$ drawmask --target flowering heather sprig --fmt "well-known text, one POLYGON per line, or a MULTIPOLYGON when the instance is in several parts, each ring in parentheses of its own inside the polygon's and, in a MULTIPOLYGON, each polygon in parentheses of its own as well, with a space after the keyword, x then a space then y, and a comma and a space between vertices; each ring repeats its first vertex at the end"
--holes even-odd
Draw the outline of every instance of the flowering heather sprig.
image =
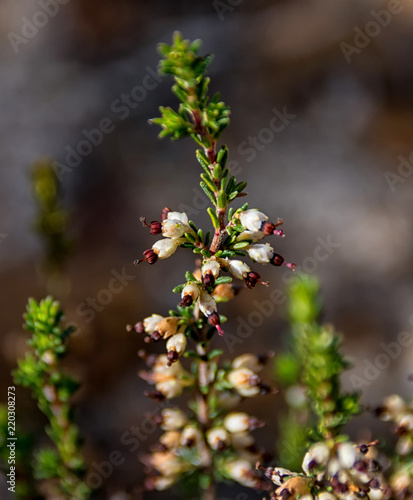
POLYGON ((220 366, 219 360, 223 350, 209 351, 209 343, 216 332, 223 336, 222 325, 227 319, 218 312, 218 303, 231 300, 241 288, 253 289, 257 284, 269 285, 242 259, 248 257, 256 264, 286 265, 293 270, 296 265, 284 262, 284 258, 270 245, 257 242, 271 235, 283 236, 280 218, 274 224, 261 211, 248 209, 247 202, 235 210, 229 205, 245 195, 246 181, 237 182, 227 165, 229 151, 226 146, 217 147, 217 141, 229 122, 229 109, 216 95, 209 99, 206 71, 211 58, 198 56, 200 42, 189 42, 176 32, 171 46, 162 43, 160 50, 163 57, 159 67, 161 72, 174 76, 173 91, 180 101, 178 110, 160 107, 161 117, 150 121, 162 127, 160 137, 170 136, 173 140, 190 135, 200 148, 195 153, 202 170, 200 185, 212 204, 207 210, 213 226, 213 232, 198 228, 186 213, 163 208, 161 219, 148 223, 144 217, 140 219, 152 235, 161 236, 135 263, 139 264, 145 261, 150 264, 170 257, 180 248, 187 248, 201 258, 196 270, 185 274, 185 282, 175 287, 173 292, 181 295, 179 305, 166 316, 154 314, 126 329, 144 335, 144 342, 165 341, 166 353, 154 357, 140 351, 150 369, 139 374, 155 388, 146 394, 158 401, 178 397, 186 389, 196 396, 189 404, 194 415, 179 416, 180 426, 166 429, 153 453, 144 459, 150 473, 146 485, 148 489, 165 489, 186 477, 197 475, 204 500, 215 499, 214 483, 226 478, 254 488, 266 487, 254 468, 255 462, 263 457, 249 432, 262 424, 246 414, 231 411, 242 399, 277 392, 263 382, 259 374, 264 362, 254 354, 246 354, 220 366), (193 361, 190 370, 184 367, 186 357, 193 361), (232 280, 240 280, 240 286, 232 280))

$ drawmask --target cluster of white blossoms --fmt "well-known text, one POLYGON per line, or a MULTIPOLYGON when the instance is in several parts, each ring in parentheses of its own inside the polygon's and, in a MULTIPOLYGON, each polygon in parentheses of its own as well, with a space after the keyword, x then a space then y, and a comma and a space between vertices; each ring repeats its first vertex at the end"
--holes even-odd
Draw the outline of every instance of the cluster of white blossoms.
POLYGON ((381 420, 391 422, 395 424, 395 431, 399 438, 396 447, 396 453, 403 457, 409 455, 413 450, 413 405, 406 402, 404 399, 397 395, 391 395, 385 399, 382 406, 376 411, 381 420))
POLYGON ((190 473, 203 466, 202 462, 206 452, 213 454, 220 463, 222 472, 228 477, 248 487, 258 487, 261 483, 254 466, 256 462, 262 458, 262 453, 255 443, 250 431, 262 426, 263 423, 245 413, 229 413, 225 416, 220 424, 207 430, 204 434, 195 422, 190 421, 184 412, 178 408, 167 408, 162 410, 159 424, 163 432, 155 449, 145 460, 149 470, 149 475, 146 485, 148 489, 164 490, 168 488, 179 480, 183 474, 190 473))
POLYGON ((195 381, 194 377, 187 371, 183 367, 179 361, 174 362, 172 366, 167 356, 163 354, 156 357, 155 361, 151 367, 151 371, 142 371, 138 374, 149 383, 155 385, 156 391, 146 394, 156 399, 171 399, 180 396, 185 388, 194 385, 195 381))
POLYGON ((164 238, 155 242, 152 246, 152 248, 143 252, 145 258, 135 261, 136 265, 146 260, 150 264, 154 264, 158 259, 162 260, 168 258, 174 254, 179 246, 187 240, 183 237, 185 233, 193 234, 194 232, 189 224, 188 216, 184 213, 178 212, 174 212, 164 209, 162 222, 153 221, 151 224, 146 224, 145 219, 141 218, 142 222, 150 227, 151 234, 162 234, 164 238))
POLYGON ((168 365, 169 366, 173 363, 177 362, 179 358, 185 351, 187 347, 187 338, 185 331, 187 325, 184 323, 182 324, 183 318, 175 316, 164 317, 157 314, 153 314, 140 322, 136 323, 134 326, 128 325, 127 328, 128 331, 135 330, 136 332, 146 334, 145 342, 157 341, 161 339, 167 340, 166 344, 168 365))
POLYGON ((262 369, 264 365, 256 355, 248 353, 237 357, 232 361, 230 369, 227 375, 227 380, 234 390, 242 397, 253 397, 262 394, 268 393, 269 389, 267 385, 263 384, 258 374, 262 369))
MULTIPOLYGON (((212 252, 207 246, 208 237, 203 238, 203 233, 188 219, 187 214, 164 209, 161 222, 143 223, 149 227, 152 234, 162 234, 163 238, 144 252, 144 258, 138 262, 146 261, 150 264, 173 255, 179 246, 191 248, 203 258, 195 273, 186 273, 186 282, 178 286, 174 291, 182 295, 177 312, 171 312, 169 316, 154 314, 127 328, 145 335, 145 343, 162 340, 166 342, 167 353, 158 356, 142 354, 150 370, 141 372, 140 376, 156 388, 146 394, 159 401, 179 397, 187 386, 203 394, 205 388, 210 392, 202 404, 206 405, 210 413, 202 425, 195 423, 179 409, 163 409, 160 424, 163 431, 156 449, 146 458, 149 474, 146 484, 147 489, 165 490, 184 476, 198 470, 204 470, 213 465, 221 474, 245 486, 259 489, 267 487, 255 469, 256 462, 263 459, 263 455, 250 432, 264 424, 246 413, 234 411, 236 406, 242 399, 270 393, 272 389, 262 382, 259 373, 263 368, 265 359, 249 353, 237 357, 230 363, 226 363, 219 367, 217 361, 213 361, 203 373, 205 378, 200 382, 200 363, 206 362, 198 352, 188 352, 188 356, 195 357, 191 373, 182 366, 179 359, 187 349, 188 338, 193 337, 195 341, 208 338, 212 331, 208 326, 207 322, 222 335, 221 320, 217 304, 231 299, 242 286, 233 285, 232 279, 243 281, 248 288, 252 288, 258 283, 268 285, 260 280, 260 276, 238 257, 247 255, 258 264, 286 265, 293 269, 295 264, 285 263, 283 258, 268 244, 258 243, 261 239, 270 234, 282 236, 283 232, 277 228, 282 222, 270 223, 267 216, 256 210, 239 210, 227 225, 227 237, 218 251, 212 252)), ((211 361, 220 356, 215 354, 211 361)))
POLYGON ((381 474, 381 467, 375 458, 375 451, 372 445, 376 443, 358 445, 351 442, 341 442, 330 445, 322 441, 311 446, 309 450, 304 457, 302 467, 305 474, 298 474, 283 468, 269 468, 265 469, 257 462, 257 468, 261 468, 265 471, 265 475, 278 487, 272 496, 274 500, 298 499, 303 500, 356 500, 360 498, 366 498, 374 500, 390 499, 390 491, 381 474))
POLYGON ((296 265, 289 263, 268 244, 256 243, 266 236, 272 234, 283 236, 283 231, 276 229, 282 223, 281 219, 275 224, 268 222, 268 216, 257 210, 246 210, 237 212, 227 226, 229 240, 228 248, 224 245, 223 249, 212 256, 200 235, 194 231, 195 226, 190 222, 186 213, 173 212, 168 209, 163 209, 162 222, 154 221, 148 225, 143 217, 142 222, 149 227, 152 234, 161 234, 165 237, 158 241, 149 249, 143 252, 144 258, 134 262, 138 264, 145 261, 152 265, 159 259, 165 259, 174 254, 178 247, 184 243, 202 254, 204 258, 198 280, 188 282, 182 286, 181 295, 182 299, 180 305, 188 307, 195 303, 198 308, 206 317, 211 325, 217 328, 219 335, 223 334, 220 318, 217 309, 217 304, 214 295, 215 289, 224 283, 217 282, 222 271, 228 272, 236 279, 243 280, 248 288, 253 288, 258 282, 268 286, 267 282, 260 281, 260 274, 251 270, 248 264, 234 257, 236 253, 232 247, 242 244, 242 251, 246 251, 250 258, 255 262, 264 265, 270 263, 276 266, 284 264, 293 270, 296 265), (231 257, 225 256, 225 250, 230 253, 231 257), (233 232, 236 225, 235 237, 233 232))
POLYGON ((398 395, 391 395, 385 399, 382 406, 376 410, 381 420, 394 423, 395 428, 395 432, 399 437, 396 446, 396 452, 400 459, 395 471, 391 476, 389 480, 390 485, 394 494, 397 499, 409 499, 413 498, 413 470, 412 466, 413 440, 413 404, 407 402, 398 395))

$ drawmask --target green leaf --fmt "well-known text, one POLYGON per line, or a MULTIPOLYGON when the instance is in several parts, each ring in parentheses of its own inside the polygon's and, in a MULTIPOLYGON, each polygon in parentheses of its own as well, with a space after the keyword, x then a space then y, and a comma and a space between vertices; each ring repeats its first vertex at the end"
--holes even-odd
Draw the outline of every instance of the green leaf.
POLYGON ((186 284, 182 284, 177 286, 171 291, 174 293, 181 293, 186 284))
POLYGON ((228 158, 229 152, 228 146, 222 145, 217 155, 217 162, 219 162, 222 167, 224 169, 228 158))
POLYGON ((239 242, 238 242, 233 245, 232 248, 235 250, 242 249, 247 247, 251 244, 251 240, 244 240, 239 242))
POLYGON ((201 181, 200 184, 201 187, 210 200, 214 205, 216 205, 216 201, 214 193, 211 191, 205 183, 201 181))
POLYGON ((215 280, 215 284, 217 285, 226 283, 230 283, 232 282, 232 278, 229 276, 220 276, 215 280))
POLYGON ((198 229, 192 220, 189 220, 189 225, 195 233, 196 231, 197 233, 198 229))
POLYGON ((194 243, 196 240, 196 238, 190 233, 185 233, 184 235, 186 239, 190 242, 194 243))
POLYGON ((209 162, 209 161, 203 150, 198 149, 197 151, 196 149, 196 157, 198 161, 201 165, 205 171, 207 175, 210 175, 209 162))
POLYGON ((236 255, 237 255, 235 251, 227 250, 223 250, 221 254, 221 256, 222 258, 233 257, 236 255))
POLYGON ((208 207, 207 211, 210 216, 212 222, 215 229, 219 229, 219 221, 217 216, 214 210, 210 207, 208 207))
POLYGON ((214 179, 220 179, 222 175, 223 171, 223 170, 220 164, 218 163, 217 163, 214 165, 213 174, 214 179))
MULTIPOLYGON (((236 184, 236 180, 234 176, 232 176, 228 182, 228 183, 225 189, 227 194, 230 195, 232 192, 236 184)), ((229 219, 232 219, 233 215, 233 211, 230 217, 229 215, 229 219)))
POLYGON ((245 182, 241 182, 235 186, 235 190, 239 193, 240 193, 247 187, 248 183, 244 181, 245 182))
POLYGON ((191 272, 187 271, 185 274, 185 277, 187 281, 197 282, 198 281, 197 279, 191 272))
POLYGON ((219 208, 225 208, 227 204, 227 199, 226 195, 224 191, 219 191, 218 194, 217 199, 217 203, 219 208))
POLYGON ((219 356, 222 356, 224 353, 225 352, 221 349, 213 349, 212 351, 208 353, 208 360, 210 361, 219 356))
POLYGON ((214 194, 217 189, 217 188, 210 176, 206 174, 201 174, 201 177, 204 182, 214 194))
POLYGON ((209 244, 210 243, 211 231, 208 231, 205 236, 204 246, 205 244, 206 248, 209 244))

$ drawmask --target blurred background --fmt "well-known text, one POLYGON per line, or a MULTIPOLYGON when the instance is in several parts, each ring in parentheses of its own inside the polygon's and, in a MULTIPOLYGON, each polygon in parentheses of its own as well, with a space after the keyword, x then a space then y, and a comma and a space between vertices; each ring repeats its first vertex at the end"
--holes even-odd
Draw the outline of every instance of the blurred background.
MULTIPOLYGON (((132 426, 140 426, 156 405, 141 394, 148 386, 136 376, 143 363, 136 354, 143 345, 142 338, 125 333, 125 326, 155 312, 165 314, 178 300, 171 292, 194 262, 189 252, 180 252, 171 260, 137 268, 132 263, 155 239, 139 224, 140 215, 156 221, 163 207, 187 211, 198 226, 209 224, 203 213, 207 204, 198 187, 199 168, 190 139, 175 143, 157 140, 158 129, 147 125, 148 119, 158 115, 158 106, 177 104, 170 91, 171 82, 154 76, 158 60, 157 42, 170 42, 173 30, 180 30, 186 38, 204 40, 202 52, 216 54, 210 70, 213 91, 219 91, 232 110, 232 124, 223 137, 234 160, 238 179, 249 181, 249 207, 258 207, 273 218, 282 217, 287 238, 276 241, 278 251, 305 271, 321 277, 325 320, 333 323, 345 335, 344 351, 356 359, 356 366, 345 378, 346 387, 352 388, 352 373, 365 378, 363 401, 372 408, 393 390, 409 396, 412 347, 404 347, 401 354, 369 382, 363 373, 367 365, 403 330, 412 333, 413 295, 413 166, 408 157, 413 151, 413 3, 407 0, 384 2, 377 0, 236 0, 209 1, 70 0, 55 2, 1 0, 0 36, 0 265, 2 313, 0 317, 0 401, 5 400, 16 358, 24 354, 26 336, 20 324, 28 295, 39 299, 52 291, 65 308, 67 321, 78 325, 66 363, 69 370, 84 381, 76 401, 79 425, 86 438, 86 452, 90 462, 102 463, 113 450, 120 450, 126 460, 110 477, 101 498, 126 499, 121 492, 137 492, 144 476, 139 455, 158 437, 153 428, 133 454, 121 441, 121 435, 132 426), (61 177, 62 202, 70 217, 66 230, 73 246, 61 279, 50 278, 44 271, 45 244, 35 229, 39 214, 33 190, 32 173, 35 162, 53 160, 61 177), (117 273, 124 276, 121 291, 109 297, 102 292, 117 273), (272 117, 282 115, 283 119, 275 131, 270 128, 272 117), (87 301, 102 297, 106 303, 93 308, 87 301)), ((256 288, 221 308, 231 319, 225 330, 234 334, 253 308, 273 290, 285 290, 289 270, 270 267, 262 273, 271 283, 270 290, 256 288)), ((236 352, 282 350, 286 337, 285 304, 278 304, 242 345, 235 345, 236 352)), ((17 393, 18 413, 21 423, 38 434, 45 422, 25 390, 17 393)), ((257 434, 268 443, 276 434, 276 398, 267 397, 254 402, 254 414, 271 421, 270 429, 257 434)), ((365 416, 352 431, 354 435, 371 421, 365 416)))

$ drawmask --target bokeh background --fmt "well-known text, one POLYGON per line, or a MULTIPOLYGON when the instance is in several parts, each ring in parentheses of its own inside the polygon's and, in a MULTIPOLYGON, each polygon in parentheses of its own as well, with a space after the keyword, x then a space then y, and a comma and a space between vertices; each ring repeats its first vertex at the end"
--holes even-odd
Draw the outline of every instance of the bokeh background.
MULTIPOLYGON (((66 365, 85 382, 76 399, 79 425, 86 438, 86 453, 91 462, 105 461, 112 450, 122 451, 126 462, 109 477, 102 498, 138 498, 144 471, 138 457, 157 436, 156 430, 131 454, 119 439, 131 425, 139 426, 155 404, 141 395, 147 385, 136 376, 142 365, 136 354, 143 344, 141 338, 125 333, 125 325, 155 312, 164 313, 177 303, 171 290, 194 264, 190 253, 181 252, 173 260, 136 268, 132 263, 154 240, 139 222, 139 215, 158 220, 161 208, 188 209, 198 225, 209 224, 201 209, 207 205, 197 190, 199 170, 190 139, 175 143, 157 140, 157 129, 146 122, 157 114, 158 105, 175 105, 168 80, 162 81, 121 114, 116 104, 157 67, 156 43, 170 41, 173 30, 181 30, 186 38, 203 38, 203 51, 216 54, 210 71, 212 86, 232 108, 232 124, 222 137, 238 166, 238 178, 249 181, 249 205, 284 220, 287 238, 276 241, 279 252, 322 280, 324 317, 345 335, 345 351, 356 359, 356 367, 345 378, 346 386, 352 388, 351 374, 363 375, 367 360, 372 362, 401 331, 411 332, 410 316, 413 312, 413 166, 405 166, 399 174, 400 154, 407 162, 413 149, 413 3, 409 1, 349 0, 240 0, 206 1, 70 0, 62 3, 56 13, 34 34, 25 28, 43 10, 37 0, 1 0, 0 35, 0 264, 2 312, 0 316, 0 400, 5 400, 11 379, 9 372, 26 349, 21 317, 28 295, 40 299, 52 289, 64 305, 67 321, 77 323, 80 329, 73 339, 66 365), (61 284, 47 282, 41 266, 45 246, 33 229, 37 214, 29 176, 34 163, 48 157, 64 164, 68 146, 76 149, 87 131, 97 128, 102 119, 111 119, 114 129, 62 179, 63 202, 71 215, 69 230, 74 246, 61 284), (130 276, 126 286, 88 322, 79 312, 84 302, 106 288, 115 271, 130 276), (279 133, 267 133, 274 108, 294 116, 279 133), (328 258, 317 259, 320 241, 334 243, 328 258), (257 137, 257 145, 246 152, 247 143, 257 137)), ((364 402, 371 408, 393 390, 409 396, 412 348, 404 348, 401 354, 365 386, 364 402)), ((281 350, 286 340, 285 307, 279 304, 236 352, 281 350)), ((234 333, 253 306, 252 300, 264 301, 269 291, 257 288, 222 309, 232 319, 225 330, 234 333)), ((22 423, 39 435, 44 421, 26 392, 18 391, 18 412, 22 423)), ((268 429, 257 434, 267 443, 275 442, 277 398, 254 401, 254 413, 272 422, 268 429)), ((270 268, 265 274, 273 289, 285 290, 285 270, 270 268)), ((365 416, 350 430, 354 435, 372 422, 365 416)))

